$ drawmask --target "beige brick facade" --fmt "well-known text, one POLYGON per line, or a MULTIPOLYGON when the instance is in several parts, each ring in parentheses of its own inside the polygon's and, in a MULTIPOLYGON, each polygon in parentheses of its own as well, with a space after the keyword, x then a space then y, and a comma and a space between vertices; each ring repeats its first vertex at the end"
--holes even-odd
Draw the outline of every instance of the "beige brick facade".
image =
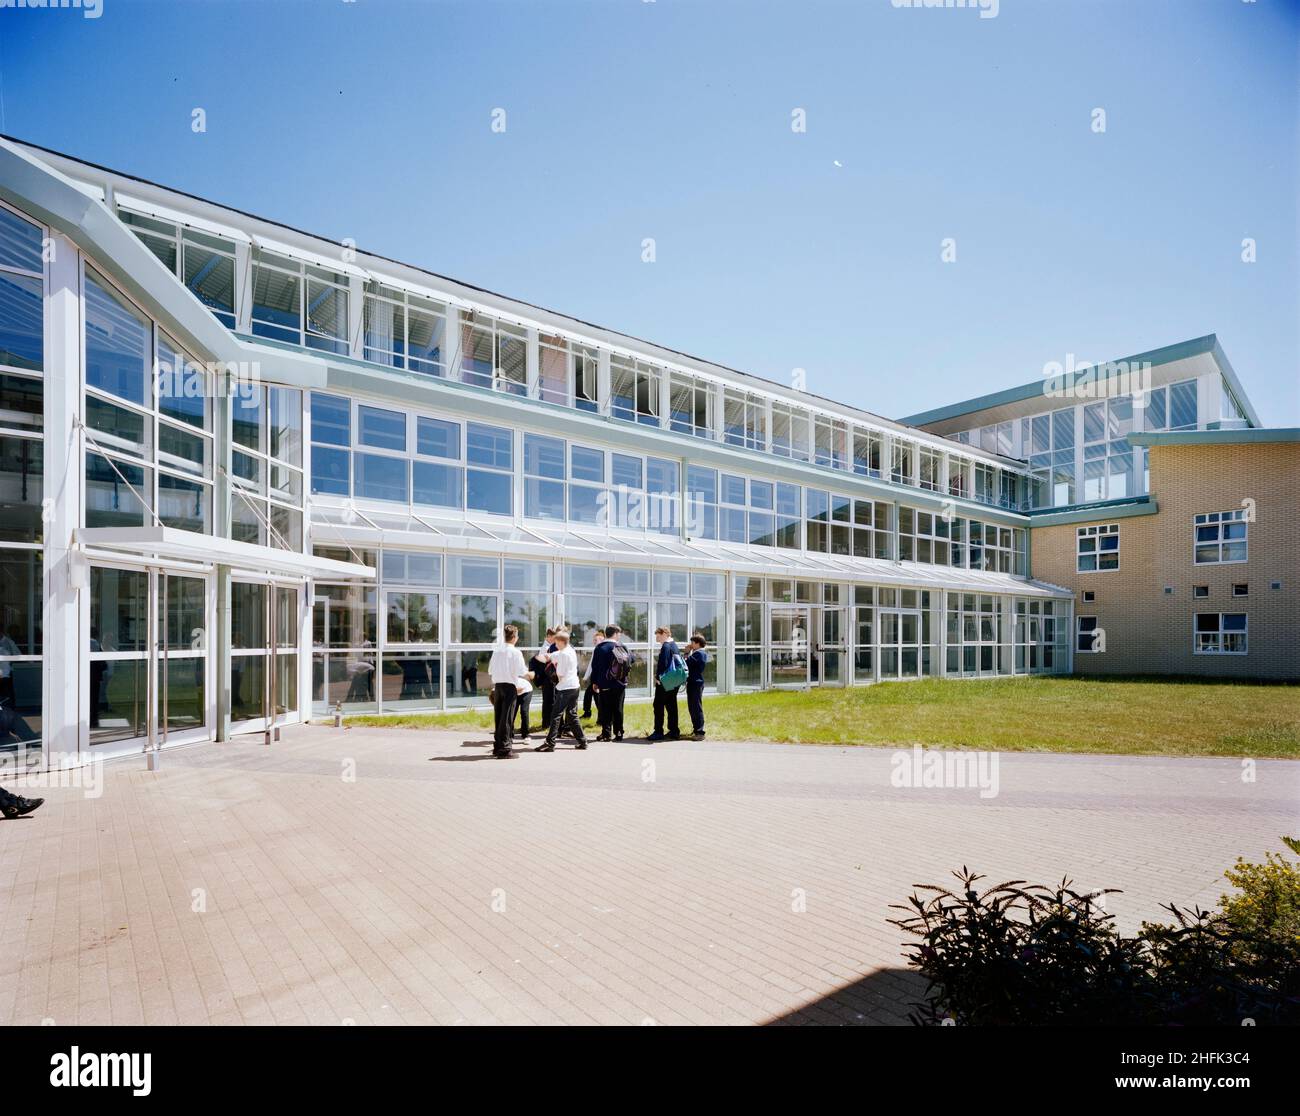
POLYGON ((1102 515, 1077 522, 1031 529, 1032 576, 1075 590, 1075 616, 1096 616, 1105 634, 1105 652, 1075 654, 1075 670, 1083 674, 1170 674, 1272 679, 1300 679, 1300 442, 1243 442, 1194 445, 1154 445, 1150 447, 1150 489, 1159 511, 1155 514, 1123 517, 1102 515), (1248 557, 1246 562, 1196 565, 1194 561, 1194 516, 1252 506, 1254 519, 1248 525, 1248 557), (1193 621, 1197 612, 1244 613, 1249 617, 1246 655, 1194 654, 1193 621), (1081 573, 1077 571, 1076 528, 1106 522, 1120 526, 1119 570, 1081 573), (1194 598, 1195 586, 1208 586, 1208 598, 1194 598), (1246 584, 1246 597, 1233 596, 1234 584, 1246 584), (1083 602, 1085 589, 1096 592, 1095 603, 1083 602))

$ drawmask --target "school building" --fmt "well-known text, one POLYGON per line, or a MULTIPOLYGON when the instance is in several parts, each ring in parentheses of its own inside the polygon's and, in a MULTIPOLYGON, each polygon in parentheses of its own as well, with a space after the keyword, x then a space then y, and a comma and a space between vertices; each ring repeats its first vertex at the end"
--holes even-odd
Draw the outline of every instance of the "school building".
POLYGON ((1282 536, 1295 527, 1295 432, 1264 432, 1213 336, 1160 351, 1154 380, 1129 398, 1075 399, 1072 377, 899 422, 29 144, 0 138, 0 756, 19 764, 64 764, 258 732, 317 715, 486 705, 488 656, 502 624, 518 624, 526 648, 561 620, 583 634, 614 620, 637 655, 630 695, 648 697, 652 631, 667 623, 680 640, 700 630, 714 652, 708 684, 716 691, 842 686, 926 677, 1143 670, 1294 677, 1296 559, 1282 536), (1140 605, 1161 623, 1129 623, 1140 605))

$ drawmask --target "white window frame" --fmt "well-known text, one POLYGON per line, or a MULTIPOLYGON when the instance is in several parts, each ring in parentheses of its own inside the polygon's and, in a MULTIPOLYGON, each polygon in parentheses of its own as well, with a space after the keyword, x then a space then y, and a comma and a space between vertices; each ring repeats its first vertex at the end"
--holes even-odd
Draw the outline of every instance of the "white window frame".
POLYGON ((1104 647, 1096 647, 1096 634, 1102 630, 1097 622, 1099 618, 1095 615, 1076 615, 1075 632, 1075 654, 1099 654, 1104 653, 1104 647), (1079 638, 1083 635, 1092 635, 1090 647, 1082 648, 1079 644, 1079 638), (1082 626, 1085 620, 1093 620, 1094 627, 1085 631, 1082 626))
POLYGON ((1118 572, 1121 567, 1121 558, 1120 528, 1117 523, 1084 526, 1076 529, 1076 572, 1086 574, 1109 572, 1118 572), (1103 568, 1100 561, 1103 553, 1100 544, 1101 538, 1113 536, 1116 538, 1115 557, 1115 565, 1103 568), (1096 567, 1091 570, 1082 569, 1079 561, 1086 555, 1081 546, 1082 541, 1089 538, 1097 540, 1097 548, 1089 554, 1098 561, 1096 567))
POLYGON ((1193 522, 1193 564, 1198 566, 1243 564, 1249 561, 1249 533, 1250 521, 1244 509, 1239 508, 1224 512, 1206 513, 1195 514, 1193 522), (1226 523, 1242 523, 1245 530, 1245 536, 1240 540, 1225 540, 1222 529, 1226 523), (1245 549, 1245 556, 1241 558, 1226 559, 1222 556, 1226 545, 1239 541, 1245 549), (1200 542, 1197 537, 1202 527, 1215 527, 1218 537, 1214 542, 1200 542), (1201 560, 1198 551, 1203 547, 1216 547, 1218 558, 1201 560))
POLYGON ((1248 654, 1249 648, 1248 634, 1249 613, 1198 612, 1192 615, 1193 655, 1202 655, 1244 656, 1248 654), (1227 632, 1224 628, 1224 620, 1225 616, 1241 616, 1246 624, 1240 631, 1227 632), (1199 629, 1198 621, 1201 616, 1216 616, 1218 624, 1215 633, 1203 632, 1199 629), (1242 646, 1240 650, 1223 650, 1223 640, 1226 635, 1240 636, 1242 646), (1201 648, 1202 636, 1214 638, 1216 644, 1212 647, 1201 648))

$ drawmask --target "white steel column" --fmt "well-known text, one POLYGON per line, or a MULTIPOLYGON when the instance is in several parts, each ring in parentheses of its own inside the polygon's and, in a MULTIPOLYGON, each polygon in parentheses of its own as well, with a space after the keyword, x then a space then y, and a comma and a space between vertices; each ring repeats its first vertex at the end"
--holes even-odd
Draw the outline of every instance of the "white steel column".
POLYGON ((540 353, 539 330, 535 327, 527 327, 526 332, 526 393, 529 398, 535 399, 539 397, 540 353))
POLYGON ((597 350, 597 380, 598 400, 597 409, 600 414, 608 416, 611 412, 611 376, 610 351, 602 347, 597 350))
POLYGON ((348 318, 349 354, 356 359, 364 359, 364 280, 359 274, 349 274, 349 313, 348 318))
POLYGON ((950 590, 942 589, 933 592, 938 602, 938 633, 937 646, 939 659, 932 672, 935 677, 947 677, 947 657, 946 653, 948 644, 947 631, 948 597, 950 590))
POLYGON ((81 593, 89 591, 89 563, 72 551, 73 533, 80 523, 83 503, 84 471, 81 441, 76 424, 81 412, 82 322, 79 255, 71 241, 60 235, 51 236, 45 325, 44 466, 44 562, 45 596, 42 614, 43 646, 43 732, 46 764, 54 766, 88 759, 88 719, 81 716, 84 685, 82 663, 89 645, 80 628, 81 593))
POLYGON ((246 241, 235 241, 235 254, 234 305, 236 321, 236 331, 242 333, 250 333, 253 295, 252 260, 252 245, 246 241))

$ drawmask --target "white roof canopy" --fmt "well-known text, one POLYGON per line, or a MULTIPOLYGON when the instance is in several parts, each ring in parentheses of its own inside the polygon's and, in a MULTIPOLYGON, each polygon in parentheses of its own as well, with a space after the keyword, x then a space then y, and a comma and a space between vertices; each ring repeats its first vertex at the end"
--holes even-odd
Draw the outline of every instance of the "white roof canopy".
POLYGON ((313 538, 318 545, 360 547, 388 546, 423 550, 466 551, 510 557, 520 557, 735 572, 742 575, 811 579, 1037 597, 1068 597, 1072 594, 1059 587, 1000 573, 915 563, 788 551, 777 548, 757 548, 647 534, 620 534, 569 527, 520 527, 439 520, 426 516, 377 516, 369 512, 342 514, 340 509, 311 508, 313 538))
POLYGON ((74 542, 83 551, 114 551, 124 558, 141 559, 153 558, 227 565, 242 571, 277 576, 331 578, 375 578, 375 569, 363 564, 330 559, 160 526, 120 527, 82 528, 75 531, 74 542))

